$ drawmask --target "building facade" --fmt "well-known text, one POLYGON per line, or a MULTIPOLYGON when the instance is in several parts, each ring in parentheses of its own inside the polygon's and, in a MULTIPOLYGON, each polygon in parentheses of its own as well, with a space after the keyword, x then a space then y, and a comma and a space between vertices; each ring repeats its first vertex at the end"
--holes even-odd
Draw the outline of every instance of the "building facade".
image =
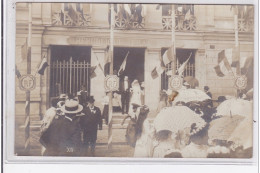
MULTIPOLYGON (((90 67, 96 65, 97 61, 104 67, 108 44, 110 43, 109 4, 65 3, 32 3, 32 20, 31 63, 32 73, 35 73, 38 65, 41 61, 43 57, 46 57, 49 65, 44 75, 36 75, 36 87, 31 93, 31 116, 36 118, 42 116, 48 108, 51 97, 56 96, 57 92, 76 92, 83 83, 88 86, 90 93, 95 96, 97 106, 101 106, 102 97, 105 95, 104 82, 105 77, 101 69, 97 69, 95 78, 90 76, 90 67)), ((202 89, 206 85, 210 87, 214 100, 220 95, 235 95, 236 91, 234 87, 233 76, 218 77, 215 72, 213 67, 217 65, 218 54, 222 49, 231 48, 235 45, 234 23, 234 15, 229 5, 191 5, 189 20, 185 20, 185 14, 182 14, 182 10, 176 9, 176 42, 175 44, 180 64, 184 62, 182 55, 188 55, 192 51, 192 57, 186 73, 197 78, 199 82, 199 88, 202 89)), ((141 70, 135 74, 130 72, 133 79, 138 78, 139 82, 144 82, 145 86, 145 104, 149 106, 152 110, 157 108, 160 90, 167 89, 167 84, 162 84, 165 80, 165 74, 153 79, 150 72, 154 69, 154 64, 159 64, 163 52, 172 45, 171 17, 168 5, 159 6, 156 4, 143 4, 141 14, 142 18, 130 23, 116 15, 116 20, 114 34, 114 58, 118 56, 119 65, 113 67, 118 70, 121 62, 127 51, 130 51, 128 59, 133 59, 136 64, 132 66, 141 70)), ((16 10, 16 63, 21 74, 26 74, 26 61, 22 61, 22 47, 26 42, 28 34, 28 4, 24 3, 17 3, 16 10)), ((248 56, 253 55, 254 49, 254 43, 253 20, 247 20, 239 19, 238 24, 239 34, 240 56, 248 56)), ((16 114, 17 126, 24 121, 25 114, 24 110, 25 100, 25 93, 18 88, 19 82, 16 78, 16 114)))

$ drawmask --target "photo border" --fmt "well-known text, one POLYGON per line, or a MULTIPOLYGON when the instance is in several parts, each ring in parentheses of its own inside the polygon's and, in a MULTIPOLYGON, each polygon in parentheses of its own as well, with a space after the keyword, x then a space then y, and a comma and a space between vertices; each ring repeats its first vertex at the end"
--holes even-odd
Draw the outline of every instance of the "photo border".
MULTIPOLYGON (((259 66, 258 68, 259 60, 258 58, 259 52, 258 48, 259 44, 258 36, 259 32, 258 28, 259 24, 258 12, 259 14, 258 4, 258 0, 240 0, 226 1, 220 0, 216 2, 212 0, 199 0, 195 2, 188 0, 184 1, 176 0, 171 1, 167 0, 161 1, 146 1, 142 0, 138 1, 129 1, 124 0, 118 1, 104 1, 98 0, 94 2, 95 3, 157 3, 178 3, 182 4, 186 3, 197 4, 238 4, 251 4, 255 6, 254 27, 254 95, 258 97, 254 97, 254 119, 257 123, 254 123, 254 131, 253 139, 254 143, 253 148, 253 159, 214 159, 209 158, 203 159, 195 158, 197 159, 185 158, 177 159, 173 158, 169 159, 164 158, 160 159, 154 158, 148 158, 144 159, 136 158, 106 158, 72 157, 57 157, 27 156, 13 156, 14 148, 9 145, 14 146, 15 112, 15 77, 15 50, 14 52, 16 43, 15 39, 16 35, 15 18, 15 3, 20 2, 54 2, 52 1, 37 0, 33 1, 11 0, 8 1, 4 1, 4 7, 6 10, 4 16, 4 50, 3 77, 4 75, 3 86, 4 91, 3 94, 3 115, 3 140, 4 138, 3 146, 4 156, 3 158, 5 163, 44 163, 73 164, 77 163, 94 164, 171 164, 183 165, 190 164, 201 164, 205 165, 209 164, 224 165, 236 164, 243 165, 253 165, 257 163, 258 159, 258 133, 257 129, 259 128, 259 107, 258 109, 259 101, 259 66)), ((55 2, 72 2, 67 0, 57 0, 55 2)), ((83 1, 86 2, 92 3, 94 1, 83 1)), ((81 1, 72 1, 75 2, 83 2, 81 1)))

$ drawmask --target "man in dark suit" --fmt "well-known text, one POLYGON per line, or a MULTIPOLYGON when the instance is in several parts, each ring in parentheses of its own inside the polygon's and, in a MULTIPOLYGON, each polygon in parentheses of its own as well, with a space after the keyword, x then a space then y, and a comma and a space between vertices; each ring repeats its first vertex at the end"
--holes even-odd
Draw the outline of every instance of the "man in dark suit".
POLYGON ((85 150, 85 155, 87 154, 89 146, 91 147, 91 156, 95 156, 95 149, 97 137, 97 133, 98 127, 99 125, 99 130, 102 130, 102 118, 100 109, 98 107, 94 106, 94 99, 91 95, 88 101, 88 106, 84 108, 83 112, 86 114, 81 117, 81 126, 83 130, 83 143, 85 150))
POLYGON ((122 105, 122 114, 128 113, 129 107, 130 91, 130 84, 128 78, 128 76, 125 76, 123 81, 120 84, 121 101, 122 105))
POLYGON ((81 90, 77 92, 78 100, 79 100, 79 104, 83 105, 83 107, 86 107, 88 100, 89 96, 87 90, 86 91, 86 87, 87 86, 83 85, 81 86, 81 90))
POLYGON ((81 137, 80 116, 76 116, 83 110, 83 106, 78 104, 78 102, 72 99, 67 99, 69 100, 66 100, 64 105, 61 107, 61 111, 65 114, 64 116, 60 116, 56 115, 54 119, 46 131, 43 132, 40 138, 40 142, 46 149, 44 155, 49 156, 80 156, 81 142, 81 137))

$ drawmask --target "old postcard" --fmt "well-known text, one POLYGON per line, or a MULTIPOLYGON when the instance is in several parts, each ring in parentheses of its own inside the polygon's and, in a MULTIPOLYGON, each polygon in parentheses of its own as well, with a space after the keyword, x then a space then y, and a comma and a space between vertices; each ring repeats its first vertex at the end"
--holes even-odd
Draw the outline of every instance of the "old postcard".
POLYGON ((254 60, 254 5, 211 5, 189 4, 116 4, 94 3, 62 3, 20 2, 16 5, 15 62, 15 86, 14 147, 14 156, 51 156, 149 158, 253 158, 253 146, 254 60))

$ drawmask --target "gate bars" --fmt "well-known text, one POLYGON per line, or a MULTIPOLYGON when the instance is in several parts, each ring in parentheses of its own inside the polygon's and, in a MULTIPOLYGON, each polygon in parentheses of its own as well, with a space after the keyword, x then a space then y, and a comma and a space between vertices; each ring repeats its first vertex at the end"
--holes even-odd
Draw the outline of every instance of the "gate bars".
POLYGON ((69 61, 61 60, 57 60, 52 62, 50 67, 51 69, 51 73, 50 92, 50 96, 53 97, 59 96, 61 94, 67 94, 71 93, 75 95, 77 94, 77 92, 81 90, 81 85, 85 85, 88 92, 90 92, 90 70, 91 64, 85 60, 83 61, 73 61, 73 60, 72 56, 69 61))

